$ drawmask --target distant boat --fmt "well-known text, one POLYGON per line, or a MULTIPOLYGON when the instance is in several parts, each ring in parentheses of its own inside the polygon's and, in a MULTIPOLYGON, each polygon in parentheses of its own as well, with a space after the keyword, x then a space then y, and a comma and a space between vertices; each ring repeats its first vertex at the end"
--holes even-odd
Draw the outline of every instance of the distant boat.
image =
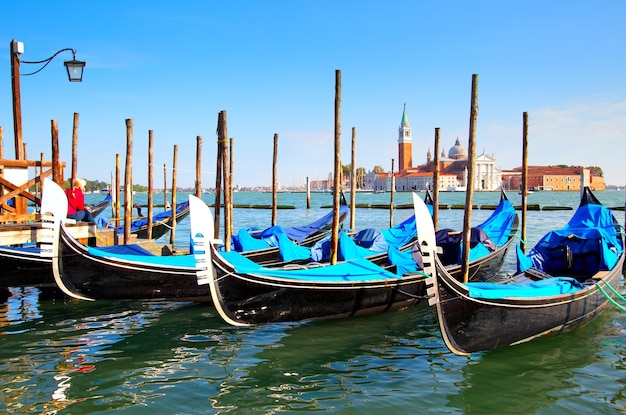
POLYGON ((383 194, 387 192, 385 190, 379 189, 380 190, 375 190, 371 193, 374 194, 383 194))
POLYGON ((449 186, 447 189, 448 192, 464 192, 466 191, 466 187, 464 186, 461 187, 449 186))

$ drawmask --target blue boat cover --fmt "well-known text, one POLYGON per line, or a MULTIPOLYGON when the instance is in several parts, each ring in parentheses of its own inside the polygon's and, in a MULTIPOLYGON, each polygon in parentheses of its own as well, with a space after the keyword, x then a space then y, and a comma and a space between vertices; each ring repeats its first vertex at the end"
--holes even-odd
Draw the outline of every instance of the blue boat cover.
POLYGON ((309 260, 311 257, 311 249, 308 247, 304 247, 293 242, 284 232, 278 235, 279 241, 279 252, 281 260, 286 262, 298 260, 309 260))
POLYGON ((263 276, 307 281, 342 282, 350 281, 357 282, 377 281, 388 279, 397 279, 401 277, 378 266, 369 261, 362 259, 356 259, 351 261, 341 262, 331 265, 308 268, 288 269, 281 269, 265 268, 245 257, 241 253, 234 251, 228 252, 219 252, 221 256, 234 266, 236 273, 247 274, 258 274, 263 276))
POLYGON ((466 284, 470 292, 470 297, 492 299, 510 297, 522 297, 527 298, 553 296, 572 293, 585 287, 581 282, 592 276, 599 271, 613 269, 623 251, 623 243, 617 232, 617 223, 610 210, 598 202, 588 189, 585 189, 581 204, 570 220, 562 229, 549 232, 533 247, 527 256, 517 247, 518 268, 520 272, 533 267, 554 277, 537 281, 511 284, 470 282, 466 284))
POLYGON ((196 265, 194 255, 179 255, 163 256, 155 255, 141 247, 136 245, 119 245, 114 247, 105 247, 101 248, 87 247, 89 253, 94 256, 104 258, 109 258, 148 264, 173 266, 180 267, 195 268, 196 265))
POLYGON ((394 247, 390 247, 388 251, 388 261, 389 265, 396 265, 396 274, 401 275, 421 269, 413 258, 411 251, 401 251, 394 247))
POLYGON ((236 237, 233 237, 233 246, 236 251, 241 252, 263 249, 270 247, 267 240, 253 237, 247 229, 240 229, 236 237))
POLYGON ((596 201, 581 204, 567 224, 561 229, 552 231, 543 236, 531 250, 525 259, 522 252, 518 249, 518 270, 523 271, 532 266, 540 270, 553 275, 590 276, 599 271, 613 269, 624 249, 622 240, 618 233, 617 223, 610 209, 596 201))
MULTIPOLYGON (((300 243, 306 238, 310 235, 328 226, 332 222, 333 216, 332 210, 331 212, 314 222, 308 225, 299 226, 291 227, 287 227, 283 228, 288 237, 296 242, 300 243)), ((343 204, 339 205, 339 216, 347 214, 348 210, 348 206, 343 204)))
POLYGON ((483 282, 470 282, 466 283, 470 297, 474 298, 493 299, 497 299, 510 297, 521 298, 533 298, 560 295, 573 293, 585 287, 574 278, 560 277, 556 277, 527 283, 511 284, 506 284, 483 282))
POLYGON ((380 230, 388 246, 399 248, 409 243, 412 239, 416 237, 416 230, 415 215, 411 215, 409 218, 397 225, 388 229, 380 230))
POLYGON ((387 243, 384 236, 383 231, 379 230, 375 228, 368 228, 360 231, 353 235, 351 238, 357 246, 376 252, 383 252, 387 250, 387 243))
MULTIPOLYGON (((472 228, 470 236, 470 247, 469 261, 475 261, 485 256, 506 244, 513 230, 513 225, 517 215, 515 208, 506 197, 501 197, 499 204, 489 217, 482 223, 472 228)), ((450 229, 442 229, 436 232, 437 245, 441 247, 444 253, 438 256, 444 265, 451 265, 461 263, 463 233, 450 229)))
MULTIPOLYGON (((358 246, 353 239, 348 236, 347 232, 340 232, 338 244, 338 260, 343 261, 347 261, 357 259, 363 259, 374 254, 371 250, 358 246)), ((389 265, 396 265, 396 274, 401 275, 405 273, 415 271, 419 269, 410 251, 401 251, 394 247, 389 247, 387 260, 389 265)), ((281 259, 284 261, 303 260, 310 259, 312 254, 312 249, 300 246, 296 244, 284 235, 280 235, 279 249, 281 254, 281 259)), ((324 242, 330 245, 330 239, 324 242)), ((331 258, 323 258, 327 261, 331 258)))
POLYGON ((482 223, 476 226, 484 231, 495 245, 499 247, 504 245, 508 240, 513 230, 513 224, 517 215, 515 208, 508 199, 502 198, 500 202, 492 214, 482 223))
MULTIPOLYGON (((147 250, 136 244, 129 244, 125 245, 117 245, 95 248, 90 248, 99 250, 103 256, 109 254, 128 254, 146 256, 154 256, 154 254, 147 250)), ((12 250, 21 252, 41 253, 41 248, 34 246, 14 247, 8 246, 4 246, 1 248, 8 250, 12 250)))
POLYGON ((2 246, 1 248, 4 250, 12 250, 17 252, 30 253, 40 253, 41 249, 39 247, 33 246, 24 246, 20 247, 10 246, 2 246))
MULTIPOLYGON (((463 241, 463 233, 450 229, 442 229, 436 232, 436 236, 437 246, 442 247, 442 253, 438 255, 443 265, 454 265, 459 264, 461 260, 463 241)), ((476 227, 471 229, 470 236, 470 246, 469 261, 473 261, 481 258, 496 250, 497 247, 484 230, 480 228, 476 227)))
MULTIPOLYGON (((345 237, 339 236, 338 259, 343 260, 348 260, 356 258, 363 258, 380 253, 388 252, 391 247, 399 249, 407 244, 416 237, 416 231, 415 216, 413 215, 407 219, 391 228, 380 230, 373 228, 369 228, 359 231, 353 237, 348 237, 350 230, 342 229, 338 232, 347 234, 345 237)), ((315 244, 311 249, 311 257, 313 261, 322 262, 330 260, 330 240, 331 236, 329 235, 315 244)))
MULTIPOLYGON (((332 222, 334 216, 332 211, 315 221, 307 225, 291 227, 284 227, 277 225, 263 229, 256 227, 252 227, 240 230, 237 235, 232 236, 232 246, 235 251, 242 252, 270 247, 279 246, 279 235, 284 234, 299 244, 305 239, 314 233, 328 227, 332 222), (257 243, 249 238, 264 242, 264 244, 257 243)), ((348 211, 348 206, 341 204, 339 211, 340 216, 345 215, 348 211)))

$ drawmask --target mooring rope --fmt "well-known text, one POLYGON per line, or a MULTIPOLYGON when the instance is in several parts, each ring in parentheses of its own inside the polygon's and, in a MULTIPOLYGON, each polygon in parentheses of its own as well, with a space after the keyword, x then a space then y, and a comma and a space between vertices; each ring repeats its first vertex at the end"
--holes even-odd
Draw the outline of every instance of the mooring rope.
MULTIPOLYGON (((616 302, 604 289, 598 282, 596 285, 598 288, 611 303, 621 310, 621 311, 626 312, 626 307, 623 306, 616 302)), ((609 284, 606 285, 619 297, 624 301, 626 301, 626 299, 614 290, 614 288, 609 284)))
POLYGON ((614 294, 618 297, 624 302, 626 302, 626 298, 619 293, 614 287, 609 284, 605 282, 605 283, 614 294))
POLYGON ((512 233, 512 236, 516 238, 525 245, 526 243, 527 245, 527 241, 523 239, 518 231, 521 230, 518 228, 513 228, 512 231, 517 231, 514 233, 512 233))

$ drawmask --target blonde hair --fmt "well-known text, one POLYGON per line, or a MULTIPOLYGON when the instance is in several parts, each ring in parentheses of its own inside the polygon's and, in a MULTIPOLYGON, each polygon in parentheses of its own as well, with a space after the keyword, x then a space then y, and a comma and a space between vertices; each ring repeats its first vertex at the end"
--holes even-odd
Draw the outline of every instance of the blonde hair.
POLYGON ((75 178, 73 182, 73 187, 78 187, 82 188, 86 186, 86 180, 81 178, 75 178))

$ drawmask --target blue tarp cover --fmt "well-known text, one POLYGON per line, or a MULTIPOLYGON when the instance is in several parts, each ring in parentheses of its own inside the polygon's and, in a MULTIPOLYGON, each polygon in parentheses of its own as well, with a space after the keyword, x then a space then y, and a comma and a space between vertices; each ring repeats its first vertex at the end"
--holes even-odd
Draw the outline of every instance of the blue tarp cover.
POLYGON ((261 249, 265 249, 271 246, 268 243, 265 239, 260 239, 253 237, 247 229, 240 229, 236 237, 233 237, 233 246, 236 251, 241 252, 251 251, 261 249))
POLYGON ((278 235, 279 241, 279 251, 281 260, 287 262, 297 260, 306 260, 311 258, 311 249, 307 247, 300 246, 295 243, 284 233, 278 235))
MULTIPOLYGON (((308 225, 291 227, 285 227, 284 230, 288 237, 296 242, 300 243, 307 237, 317 231, 324 228, 332 223, 333 215, 332 210, 331 212, 314 222, 308 225)), ((347 213, 349 209, 347 205, 340 205, 339 216, 341 216, 347 213)))
POLYGON ((503 198, 494 211, 485 221, 477 226, 479 228, 483 230, 497 247, 503 246, 507 242, 512 231, 512 227, 517 214, 515 208, 508 199, 503 198))
MULTIPOLYGON (((352 237, 342 237, 341 234, 352 231, 343 229, 339 231, 340 233, 338 259, 343 260, 366 257, 380 253, 387 252, 391 247, 400 249, 416 237, 415 215, 412 215, 401 223, 391 228, 383 230, 379 230, 374 228, 368 228, 358 232, 352 237)), ((315 244, 311 249, 311 257, 313 261, 322 262, 330 260, 330 235, 315 244)))
POLYGON ((381 231, 388 246, 399 248, 409 243, 412 239, 416 237, 416 230, 415 215, 411 215, 408 219, 393 227, 381 231))
POLYGON ((195 259, 193 255, 184 255, 162 256, 155 255, 137 245, 117 245, 119 246, 101 248, 87 247, 89 253, 94 256, 105 258, 109 258, 158 265, 195 268, 195 259))
POLYGON ((402 275, 406 273, 417 271, 419 268, 412 256, 412 251, 401 251, 394 247, 390 247, 388 251, 388 264, 396 266, 396 274, 402 275))
POLYGON ((590 276, 599 271, 612 269, 615 265, 624 248, 620 237, 617 232, 615 220, 611 211, 603 205, 598 203, 584 203, 579 207, 566 225, 561 229, 549 232, 541 238, 525 258, 522 252, 518 248, 518 270, 523 271, 533 266, 540 270, 553 275, 590 276))
MULTIPOLYGON (((470 248, 469 261, 475 261, 487 255, 505 244, 513 231, 513 225, 517 214, 514 207, 507 198, 502 197, 498 205, 492 214, 482 223, 472 228, 470 238, 470 248)), ((442 229, 436 232, 437 244, 443 249, 443 253, 439 257, 444 265, 455 265, 461 263, 463 233, 451 229, 442 229)))
MULTIPOLYGON (((240 230, 237 235, 232 237, 233 249, 239 252, 244 252, 257 249, 263 249, 257 247, 266 247, 278 246, 279 235, 284 233, 293 241, 300 243, 310 235, 325 228, 332 223, 333 215, 332 211, 315 221, 307 225, 291 227, 283 227, 278 225, 263 229, 255 227, 240 230), (264 241, 265 245, 255 244, 248 236, 255 239, 264 241), (249 235, 243 235, 245 231, 249 235)), ((339 215, 345 215, 348 211, 348 206, 344 205, 340 205, 339 215)))
POLYGON ((229 252, 220 252, 221 256, 233 265, 237 273, 251 273, 271 277, 303 280, 310 281, 322 281, 326 282, 333 281, 341 282, 352 281, 356 282, 373 281, 388 279, 395 279, 400 278, 400 276, 385 270, 369 261, 362 259, 356 259, 351 261, 341 262, 335 265, 331 265, 299 269, 275 269, 265 268, 258 264, 246 258, 240 253, 233 251, 229 252))
POLYGON ((583 285, 573 278, 559 277, 526 283, 512 284, 507 284, 483 282, 472 282, 466 283, 470 297, 474 298, 493 299, 497 299, 510 297, 523 298, 530 298, 552 296, 573 293, 583 288, 583 285))

